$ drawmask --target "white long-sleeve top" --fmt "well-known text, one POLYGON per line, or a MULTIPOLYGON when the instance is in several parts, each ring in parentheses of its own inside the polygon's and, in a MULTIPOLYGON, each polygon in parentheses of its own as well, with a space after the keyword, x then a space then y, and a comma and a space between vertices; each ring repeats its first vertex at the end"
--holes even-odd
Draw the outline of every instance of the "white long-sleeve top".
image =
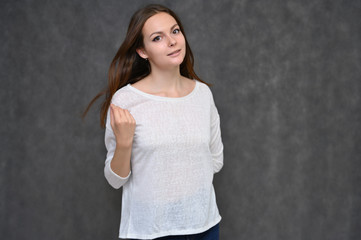
POLYGON ((196 86, 187 96, 175 98, 158 96, 146 93, 129 84, 119 89, 112 98, 112 103, 122 108, 129 110, 136 122, 131 155, 131 171, 127 177, 123 178, 113 172, 110 166, 116 146, 116 140, 110 124, 110 116, 108 111, 105 134, 105 143, 107 150, 104 172, 105 177, 111 186, 117 189, 123 186, 121 221, 120 220, 119 238, 151 239, 168 235, 196 234, 207 230, 222 220, 217 207, 215 193, 213 186, 213 174, 219 171, 223 165, 223 144, 221 139, 220 118, 210 88, 205 84, 194 79, 196 86))

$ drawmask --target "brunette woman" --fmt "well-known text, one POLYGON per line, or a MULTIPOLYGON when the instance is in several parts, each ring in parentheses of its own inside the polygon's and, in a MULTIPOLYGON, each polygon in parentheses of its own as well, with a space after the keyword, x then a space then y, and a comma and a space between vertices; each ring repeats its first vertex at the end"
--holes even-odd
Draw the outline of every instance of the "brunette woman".
POLYGON ((209 85, 198 78, 193 69, 193 56, 180 21, 173 11, 161 5, 149 5, 133 13, 126 36, 110 66, 108 86, 92 100, 85 112, 86 113, 93 102, 102 95, 106 96, 101 109, 101 123, 105 130, 105 143, 107 150, 104 173, 109 184, 116 189, 123 187, 121 220, 119 234, 119 238, 128 239, 218 239, 220 215, 217 207, 215 193, 212 182, 214 173, 219 172, 223 165, 223 144, 221 139, 220 118, 209 85))

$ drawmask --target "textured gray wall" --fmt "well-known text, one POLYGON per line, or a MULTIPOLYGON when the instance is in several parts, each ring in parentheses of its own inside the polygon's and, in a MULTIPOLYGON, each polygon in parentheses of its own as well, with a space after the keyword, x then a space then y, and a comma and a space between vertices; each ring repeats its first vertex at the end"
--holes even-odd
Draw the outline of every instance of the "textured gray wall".
MULTIPOLYGON (((212 89, 221 118, 225 163, 223 170, 215 176, 217 199, 222 217, 221 228, 221 239, 274 240, 285 239, 300 240, 361 239, 361 58, 361 1, 327 1, 315 0, 301 1, 237 0, 187 1, 159 1, 176 11, 183 21, 196 61, 196 70, 203 80, 214 84, 212 89)), ((107 183, 103 175, 105 155, 104 132, 99 126, 97 106, 93 108, 83 123, 79 117, 90 99, 105 85, 110 62, 123 39, 131 14, 148 1, 89 0, 55 1, 9 0, 0 2, 1 33, 0 106, 1 117, 0 214, 1 239, 117 239, 120 216, 121 191, 114 190, 107 183)))

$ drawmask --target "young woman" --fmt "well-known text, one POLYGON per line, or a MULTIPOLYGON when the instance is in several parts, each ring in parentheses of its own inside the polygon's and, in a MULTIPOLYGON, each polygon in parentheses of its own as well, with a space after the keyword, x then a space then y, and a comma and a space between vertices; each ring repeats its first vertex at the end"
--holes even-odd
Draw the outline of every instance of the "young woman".
POLYGON ((161 5, 149 5, 135 12, 132 18, 125 39, 110 65, 108 87, 94 98, 87 108, 85 114, 93 102, 102 95, 106 94, 101 111, 101 123, 105 130, 105 143, 107 150, 104 173, 109 184, 116 189, 123 187, 121 220, 119 234, 119 238, 130 239, 190 239, 214 240, 218 239, 220 217, 217 206, 213 184, 213 175, 223 167, 223 144, 221 139, 220 118, 208 84, 199 79, 193 69, 193 56, 180 21, 173 11, 161 5))

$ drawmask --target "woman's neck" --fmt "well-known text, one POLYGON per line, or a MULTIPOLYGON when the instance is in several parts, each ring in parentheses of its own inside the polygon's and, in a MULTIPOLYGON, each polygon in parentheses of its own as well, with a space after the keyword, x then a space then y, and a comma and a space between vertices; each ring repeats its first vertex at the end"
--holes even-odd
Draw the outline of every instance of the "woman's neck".
POLYGON ((165 70, 152 69, 151 73, 146 77, 146 79, 149 84, 148 84, 152 89, 152 91, 159 92, 168 92, 175 91, 179 90, 183 88, 183 83, 182 85, 183 78, 180 73, 179 67, 174 69, 165 71, 165 70))

